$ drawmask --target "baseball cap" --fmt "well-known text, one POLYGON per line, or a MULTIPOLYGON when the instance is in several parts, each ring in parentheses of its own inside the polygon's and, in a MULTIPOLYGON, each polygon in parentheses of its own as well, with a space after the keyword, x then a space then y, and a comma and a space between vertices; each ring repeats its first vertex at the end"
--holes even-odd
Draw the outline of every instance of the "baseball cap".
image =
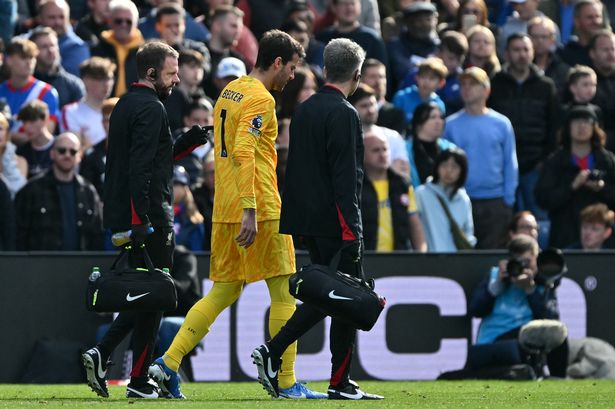
POLYGON ((459 76, 460 80, 464 78, 470 78, 474 80, 486 88, 490 88, 490 82, 489 78, 487 74, 484 70, 479 67, 473 66, 475 67, 470 67, 465 69, 459 76))
POLYGON ((574 105, 570 110, 567 115, 568 122, 576 119, 589 119, 597 122, 597 115, 594 109, 587 105, 574 105))
POLYGON ((245 65, 240 59, 233 57, 226 57, 221 60, 217 67, 216 76, 217 78, 236 77, 238 78, 247 74, 246 71, 245 65))
POLYGON ((189 177, 187 172, 185 168, 182 166, 176 165, 178 166, 174 166, 173 177, 173 183, 188 186, 189 184, 189 177))
POLYGON ((437 11, 436 7, 431 2, 425 1, 418 1, 420 2, 415 2, 411 4, 403 10, 403 16, 407 16, 423 12, 436 13, 437 11))

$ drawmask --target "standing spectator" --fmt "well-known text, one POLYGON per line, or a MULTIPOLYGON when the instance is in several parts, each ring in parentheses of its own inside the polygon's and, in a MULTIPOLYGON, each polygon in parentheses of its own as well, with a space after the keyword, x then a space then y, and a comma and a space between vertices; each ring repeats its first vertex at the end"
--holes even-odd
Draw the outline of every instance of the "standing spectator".
POLYGON ((109 59, 98 57, 92 57, 81 64, 81 76, 85 84, 86 94, 83 100, 66 106, 63 110, 62 117, 62 127, 63 131, 69 131, 79 136, 81 140, 82 147, 84 151, 90 147, 97 144, 105 139, 107 134, 103 126, 102 109, 103 103, 110 95, 112 88, 116 66, 109 59))
POLYGON ((454 252, 472 247, 477 243, 474 233, 471 202, 463 186, 467 177, 468 169, 467 157, 463 151, 454 148, 440 152, 434 164, 434 177, 416 189, 416 198, 418 210, 427 241, 427 247, 430 252, 454 252))
POLYGON ((550 225, 550 246, 565 248, 579 241, 580 225, 580 211, 588 205, 600 202, 607 204, 611 209, 615 209, 615 155, 604 149, 606 135, 598 125, 595 111, 584 106, 575 106, 570 111, 561 132, 561 146, 543 164, 535 192, 538 203, 549 212, 550 225))
POLYGON ((216 73, 213 81, 216 91, 215 95, 213 95, 213 99, 216 100, 221 92, 230 82, 248 74, 245 70, 245 65, 240 59, 233 57, 224 57, 219 63, 216 69, 216 73))
POLYGON ((87 43, 90 48, 95 47, 100 43, 102 32, 109 29, 108 23, 109 15, 109 6, 110 0, 88 0, 89 13, 82 17, 76 25, 75 32, 81 39, 87 43))
POLYGON ((613 231, 613 225, 615 222, 615 213, 611 210, 603 203, 596 203, 583 209, 580 214, 581 228, 580 235, 581 239, 580 242, 570 247, 572 249, 581 249, 585 251, 599 251, 606 248, 605 243, 611 236, 613 231))
POLYGON ((286 32, 303 46, 306 51, 306 57, 305 62, 319 72, 321 72, 324 64, 323 58, 324 44, 314 38, 309 30, 308 26, 304 21, 297 19, 289 19, 279 28, 283 31, 286 32))
MULTIPOLYGON (((497 49, 499 54, 504 54, 508 38, 513 34, 518 33, 528 33, 528 24, 533 18, 540 17, 544 17, 544 14, 537 9, 541 0, 509 0, 513 7, 514 11, 512 15, 508 17, 507 21, 500 29, 498 35, 498 45, 497 49)), ((555 44, 560 42, 560 36, 559 29, 554 25, 555 30, 554 37, 555 44)))
POLYGON ((515 145, 515 137, 512 125, 506 116, 486 107, 486 102, 491 90, 490 82, 486 72, 478 67, 466 68, 460 77, 462 98, 464 102, 464 109, 447 118, 444 136, 466 152, 468 159, 468 178, 466 184, 467 193, 471 198, 477 248, 482 249, 497 248, 512 216, 512 211, 518 180, 518 169, 515 145))
POLYGON ((0 177, 0 251, 8 251, 15 250, 16 246, 16 230, 15 211, 13 201, 9 190, 2 177, 0 177))
POLYGON ((24 251, 42 250, 55 251, 101 250, 103 242, 102 223, 102 205, 94 187, 87 181, 77 174, 76 170, 81 158, 79 138, 71 133, 63 133, 56 138, 50 153, 52 164, 50 170, 31 181, 16 194, 15 205, 17 213, 17 249, 24 251))
POLYGON ((374 90, 378 106, 378 116, 377 125, 395 130, 402 135, 406 135, 406 122, 404 112, 386 100, 387 88, 387 79, 386 66, 381 62, 375 59, 366 59, 362 67, 362 83, 369 86, 374 90))
POLYGON ((615 34, 609 30, 604 30, 595 35, 589 44, 590 49, 589 53, 592 65, 597 75, 597 85, 596 96, 592 102, 598 106, 604 114, 604 129, 607 134, 607 148, 615 152, 615 114, 615 78, 615 34))
POLYGON ((574 30, 576 36, 571 37, 563 49, 559 51, 562 58, 568 65, 573 66, 577 64, 591 66, 591 60, 589 54, 589 45, 591 40, 600 30, 604 29, 603 13, 603 4, 598 0, 578 0, 574 5, 574 30))
POLYGON ((112 95, 116 97, 121 97, 127 90, 130 84, 137 82, 136 57, 137 50, 145 42, 141 33, 136 27, 138 18, 138 11, 134 3, 129 0, 111 0, 110 6, 110 23, 111 29, 102 32, 100 43, 92 49, 92 55, 110 59, 117 67, 112 95))
POLYGON ((556 51, 557 47, 556 32, 556 27, 554 22, 547 17, 542 16, 536 17, 529 21, 527 31, 532 41, 534 49, 534 63, 538 68, 544 72, 544 75, 552 79, 561 98, 564 94, 568 73, 571 67, 564 62, 556 51))
POLYGON ((78 36, 74 32, 70 22, 70 9, 68 3, 64 0, 42 0, 39 5, 39 20, 41 25, 49 27, 57 33, 62 65, 69 73, 79 76, 79 65, 85 60, 90 57, 90 50, 88 45, 78 36))
POLYGON ((506 47, 507 67, 493 77, 489 105, 496 111, 504 115, 511 121, 515 132, 519 170, 519 187, 516 199, 517 210, 530 210, 540 220, 546 220, 546 213, 536 204, 534 189, 542 163, 555 148, 559 106, 556 90, 552 80, 544 76, 532 63, 534 55, 532 42, 528 35, 519 33, 509 36, 506 47))
POLYGON ((484 70, 491 79, 501 68, 500 63, 496 52, 495 37, 492 31, 485 26, 475 25, 465 33, 468 40, 468 54, 464 66, 466 68, 475 66, 484 70))
POLYGON ((406 250, 413 249, 420 252, 425 252, 427 248, 420 219, 418 215, 414 191, 403 176, 392 169, 390 165, 388 142, 384 136, 372 131, 365 131, 364 136, 364 171, 363 186, 361 198, 361 213, 363 229, 363 239, 366 250, 375 250, 379 252, 387 252, 395 250, 406 250))
POLYGON ((438 27, 438 31, 442 34, 448 31, 456 31, 459 33, 466 33, 469 29, 475 25, 481 25, 487 27, 490 25, 487 6, 484 0, 461 0, 453 22, 447 23, 443 23, 438 27))
POLYGON ((375 58, 387 65, 387 59, 385 45, 378 32, 373 29, 360 24, 359 19, 361 15, 361 0, 332 0, 331 4, 331 8, 335 17, 335 22, 333 26, 322 31, 316 34, 316 39, 326 45, 331 39, 338 38, 347 38, 352 40, 361 46, 366 52, 367 58, 375 58))
POLYGON ((179 51, 178 65, 179 63, 179 74, 180 82, 174 91, 164 102, 168 117, 172 133, 183 127, 183 118, 187 110, 191 103, 198 99, 204 98, 205 94, 201 86, 204 77, 203 62, 203 56, 198 51, 190 50, 179 51))
POLYGON ((28 172, 28 164, 25 158, 16 154, 16 147, 9 139, 9 120, 0 112, 0 179, 4 181, 12 199, 18 190, 25 185, 28 172))
POLYGON ((177 245, 184 246, 192 251, 201 251, 203 247, 204 235, 204 217, 199 211, 189 186, 189 178, 187 173, 183 166, 177 165, 174 167, 173 186, 174 228, 177 245))
POLYGON ((50 154, 54 141, 54 137, 47 127, 50 121, 48 107, 43 101, 33 100, 24 105, 19 112, 17 118, 23 125, 23 133, 26 138, 26 142, 18 147, 16 153, 25 158, 28 164, 28 180, 46 171, 52 164, 50 154))
POLYGON ((37 57, 36 68, 34 74, 36 78, 53 86, 58 93, 60 108, 72 102, 79 101, 83 96, 85 91, 83 82, 80 78, 68 72, 62 67, 57 38, 55 31, 48 27, 37 27, 31 33, 29 39, 35 43, 39 52, 37 57))
MULTIPOLYGON (((149 14, 138 21, 138 28, 146 40, 159 38, 159 34, 155 27, 158 18, 156 17, 158 9, 161 5, 171 3, 176 4, 183 9, 183 0, 150 0, 150 2, 153 6, 149 14)), ((185 29, 185 37, 188 39, 199 42, 204 42, 209 40, 210 35, 205 25, 200 22, 198 22, 188 13, 184 13, 182 17, 183 17, 185 29)))
POLYGON ((438 47, 436 54, 437 57, 441 58, 448 71, 444 86, 436 92, 441 98, 445 105, 447 116, 460 110, 463 106, 463 102, 461 98, 460 91, 459 76, 463 70, 462 67, 468 53, 468 42, 464 35, 454 31, 449 31, 441 35, 441 42, 438 47))
POLYGON ((567 81, 567 90, 565 102, 562 106, 561 111, 561 123, 563 124, 571 108, 578 105, 584 105, 594 110, 600 126, 603 127, 603 115, 600 107, 592 103, 596 95, 597 89, 597 77, 596 72, 591 68, 586 66, 578 65, 571 68, 567 81))
POLYGON ((297 106, 302 103, 318 91, 318 86, 316 78, 312 71, 306 67, 298 67, 295 72, 295 76, 293 80, 289 82, 282 92, 279 101, 279 107, 277 113, 278 119, 285 118, 291 118, 297 106))
POLYGON ((398 38, 393 39, 387 43, 387 49, 389 62, 390 82, 390 87, 389 91, 396 91, 398 86, 409 72, 421 61, 431 55, 435 52, 439 41, 435 30, 437 22, 437 12, 435 6, 429 2, 423 1, 419 1, 411 4, 403 10, 405 29, 400 34, 398 38))
POLYGON ((430 176, 435 176, 434 171, 434 165, 437 158, 442 151, 455 147, 455 145, 446 139, 442 138, 444 127, 444 114, 436 103, 431 102, 421 104, 416 108, 411 125, 412 131, 412 137, 407 140, 407 148, 410 166, 410 176, 412 184, 415 188, 426 182, 430 176))
MULTIPOLYGON (((33 75, 35 69, 38 52, 36 44, 29 40, 15 37, 6 48, 6 65, 9 71, 9 79, 0 85, 0 98, 5 100, 13 116, 11 127, 12 132, 18 132, 21 125, 17 119, 17 115, 25 104, 33 100, 39 100, 46 103, 51 120, 47 122, 48 128, 52 133, 56 128, 60 116, 58 92, 50 84, 36 79, 33 75)), ((23 140, 23 135, 18 138, 23 140)))

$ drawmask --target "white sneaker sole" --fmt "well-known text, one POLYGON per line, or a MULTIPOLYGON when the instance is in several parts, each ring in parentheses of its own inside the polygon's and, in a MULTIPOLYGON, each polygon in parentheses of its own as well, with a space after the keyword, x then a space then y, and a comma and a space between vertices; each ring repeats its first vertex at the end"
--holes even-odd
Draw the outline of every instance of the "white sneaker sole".
POLYGON ((270 396, 276 399, 280 397, 278 392, 273 386, 266 375, 265 369, 264 360, 262 356, 258 351, 259 350, 254 350, 251 355, 253 359, 253 363, 256 365, 258 373, 258 380, 259 382, 270 396))
POLYGON ((88 386, 98 395, 105 398, 109 398, 109 394, 101 386, 95 374, 95 366, 93 361, 90 355, 84 353, 82 356, 82 363, 86 370, 86 374, 88 386))

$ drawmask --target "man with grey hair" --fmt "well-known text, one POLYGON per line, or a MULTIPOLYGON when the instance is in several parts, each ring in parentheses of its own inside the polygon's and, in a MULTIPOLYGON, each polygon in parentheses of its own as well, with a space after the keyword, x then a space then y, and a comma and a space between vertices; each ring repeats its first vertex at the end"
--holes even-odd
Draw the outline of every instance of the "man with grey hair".
MULTIPOLYGON (((361 212, 359 207, 363 176, 363 138, 360 120, 356 110, 346 99, 355 92, 359 84, 365 52, 359 45, 349 39, 333 39, 326 47, 324 53, 324 73, 327 82, 324 87, 298 107, 293 116, 290 127, 290 142, 285 184, 283 189, 280 232, 302 237, 313 264, 329 265, 340 251, 338 270, 356 277, 363 277, 362 254, 363 245, 361 212)), ((252 355, 259 371, 259 380, 271 396, 278 397, 277 371, 280 366, 280 357, 286 348, 326 316, 317 306, 303 302, 276 336, 270 342, 255 349, 252 355)), ((382 396, 365 393, 351 380, 349 375, 357 329, 333 317, 331 325, 330 340, 332 367, 328 399, 382 399, 382 396)))

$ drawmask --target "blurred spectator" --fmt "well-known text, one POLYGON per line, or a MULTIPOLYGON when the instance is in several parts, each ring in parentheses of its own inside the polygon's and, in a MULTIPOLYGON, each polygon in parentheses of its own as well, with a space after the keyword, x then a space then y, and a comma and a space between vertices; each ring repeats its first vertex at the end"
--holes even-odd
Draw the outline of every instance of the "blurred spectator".
POLYGON ((36 78, 53 86, 58 93, 60 108, 71 102, 79 101, 83 96, 85 91, 83 82, 80 78, 68 72, 62 67, 57 38, 55 31, 48 27, 37 27, 31 33, 29 39, 35 43, 38 49, 39 53, 37 57, 36 68, 34 74, 36 78))
POLYGON ((455 31, 451 31, 443 34, 435 56, 441 58, 448 71, 444 86, 436 92, 441 98, 445 105, 447 116, 460 110, 463 106, 463 102, 460 93, 459 76, 463 70, 462 67, 468 53, 468 49, 469 45, 465 36, 455 31))
POLYGON ((108 23, 109 15, 109 6, 110 0, 88 0, 89 13, 80 19, 75 28, 75 33, 88 44, 90 48, 97 46, 100 41, 102 32, 109 29, 108 23))
POLYGON ((179 70, 178 74, 180 82, 174 89, 170 96, 165 99, 163 103, 167 111, 170 129, 173 132, 183 127, 183 118, 189 105, 196 100, 206 96, 201 86, 204 77, 203 60, 203 56, 198 51, 190 50, 184 50, 179 52, 178 64, 179 70))
POLYGON ((203 248, 204 232, 203 216, 199 211, 189 187, 189 178, 187 173, 183 166, 176 165, 174 168, 173 187, 174 228, 177 245, 182 245, 193 251, 199 251, 203 248))
MULTIPOLYGON (((149 0, 153 7, 148 15, 138 20, 138 27, 140 31, 145 39, 152 39, 159 38, 159 34, 155 27, 157 20, 156 14, 157 16, 158 7, 166 3, 176 3, 183 11, 183 0, 149 0)), ((196 21, 194 19, 190 14, 184 12, 183 16, 185 28, 185 38, 200 42, 208 41, 210 36, 208 31, 204 24, 196 21)))
POLYGON ((358 20, 361 15, 361 0, 331 0, 331 8, 335 17, 335 21, 334 25, 316 34, 316 39, 324 44, 335 38, 347 38, 352 40, 361 46, 366 52, 366 58, 374 58, 387 64, 387 57, 384 43, 378 32, 371 28, 361 25, 358 20))
POLYGON ((203 245, 203 250, 208 251, 211 249, 212 216, 213 212, 213 208, 215 172, 215 168, 213 150, 211 150, 205 157, 203 162, 202 177, 202 183, 194 189, 194 198, 200 212, 204 217, 205 235, 203 245))
POLYGON ((19 112, 17 118, 22 123, 23 133, 26 138, 26 142, 17 148, 16 153, 25 158, 28 164, 28 179, 38 176, 48 169, 51 165, 51 161, 50 152, 53 146, 54 138, 47 125, 50 121, 48 107, 43 101, 37 100, 33 100, 26 103, 19 112))
POLYGON ((318 68, 319 72, 321 72, 324 65, 324 49, 325 45, 321 42, 312 37, 308 27, 306 23, 300 20, 289 20, 280 27, 282 31, 286 32, 301 44, 306 52, 305 62, 310 66, 318 68))
POLYGON ((506 48, 507 66, 493 77, 490 97, 488 102, 490 107, 507 117, 513 125, 517 147, 517 158, 519 166, 519 183, 516 199, 516 209, 521 210, 530 210, 540 220, 546 220, 547 214, 536 204, 534 190, 542 163, 555 148, 559 106, 556 89, 552 80, 544 76, 532 63, 534 55, 532 42, 527 34, 517 33, 509 36, 506 48))
POLYGON ((0 251, 8 251, 15 250, 16 246, 16 242, 15 211, 12 199, 11 194, 2 177, 0 177, 0 251))
POLYGON ((376 125, 378 117, 378 105, 374 90, 365 84, 360 84, 357 89, 352 95, 348 97, 348 101, 353 105, 358 112, 364 134, 369 133, 373 134, 377 137, 384 136, 387 140, 387 157, 389 162, 386 164, 409 181, 408 177, 410 170, 407 150, 403 139, 399 133, 394 130, 376 125))
POLYGON ((368 85, 374 90, 378 105, 378 116, 377 125, 392 129, 403 135, 406 133, 406 122, 404 112, 386 100, 387 86, 387 79, 386 66, 378 60, 374 59, 366 59, 362 67, 362 83, 368 85))
POLYGON ((611 151, 615 151, 615 114, 615 78, 615 34, 609 30, 603 30, 594 36, 589 44, 589 55, 594 69, 597 75, 597 89, 595 98, 592 102, 598 106, 604 114, 604 129, 607 134, 607 140, 606 145, 611 151))
POLYGON ((92 55, 107 58, 116 64, 117 70, 112 95, 116 97, 122 96, 126 91, 129 85, 137 81, 136 57, 136 53, 138 49, 144 42, 142 34, 136 27, 138 19, 138 11, 134 3, 129 0, 111 0, 109 7, 110 8, 109 17, 111 30, 102 31, 100 43, 92 49, 92 55))
MULTIPOLYGON (((487 277, 482 280, 474 290, 467 310, 471 316, 482 319, 478 332, 476 345, 491 344, 499 341, 512 340, 517 340, 522 326, 535 319, 559 319, 559 311, 556 290, 560 282, 558 279, 554 284, 545 283, 537 277, 538 272, 537 263, 539 248, 536 240, 526 235, 519 235, 511 240, 508 246, 508 258, 517 260, 521 267, 518 275, 511 274, 508 267, 511 263, 507 260, 500 260, 499 265, 492 267, 487 277)), ((547 358, 550 375, 565 378, 566 374, 568 351, 568 344, 565 340, 564 343, 549 352, 547 358)), ((519 345, 519 353, 522 357, 528 355, 519 345)))
POLYGON ((79 75, 79 65, 85 60, 90 57, 90 50, 88 45, 74 32, 70 22, 70 9, 68 3, 64 0, 42 0, 39 5, 39 21, 41 25, 52 28, 57 34, 62 66, 70 73, 77 76, 79 75))
POLYGON ((398 38, 390 40, 387 44, 387 49, 389 62, 390 82, 390 91, 398 90, 398 86, 409 72, 421 61, 435 52, 439 41, 436 33, 437 15, 435 6, 429 2, 423 1, 419 1, 411 4, 403 10, 404 22, 405 28, 400 34, 398 38))
POLYGON ((544 75, 552 79, 560 97, 564 94, 568 73, 571 67, 563 61, 559 55, 555 52, 557 48, 556 31, 555 23, 547 17, 536 17, 528 22, 527 31, 532 41, 534 49, 534 63, 538 68, 544 72, 544 75))
POLYGON ((444 103, 440 97, 435 92, 444 86, 448 71, 442 60, 436 57, 431 57, 422 61, 418 64, 418 68, 416 76, 416 84, 398 91, 393 98, 393 104, 404 111, 407 123, 411 123, 415 108, 420 104, 428 102, 435 102, 440 108, 442 112, 446 111, 444 103))
POLYGON ((486 72, 478 67, 466 68, 460 77, 462 97, 464 101, 464 109, 447 118, 444 136, 466 152, 468 158, 469 170, 466 185, 467 192, 471 199, 477 248, 482 249, 497 248, 512 216, 512 208, 518 181, 518 168, 516 155, 514 131, 509 119, 493 110, 486 107, 486 102, 491 90, 490 82, 486 72))
POLYGON ((387 140, 384 136, 368 131, 364 135, 365 154, 364 159, 364 176, 361 200, 361 214, 363 226, 363 239, 366 250, 374 250, 381 252, 412 249, 422 252, 427 250, 420 220, 417 213, 415 198, 413 189, 400 174, 389 167, 390 160, 387 140))
POLYGON ((51 133, 55 130, 60 116, 58 92, 51 85, 37 79, 33 75, 35 69, 38 50, 35 44, 29 40, 15 37, 8 45, 6 51, 6 65, 9 71, 9 79, 0 85, 0 100, 4 99, 8 105, 13 116, 11 127, 12 132, 18 132, 21 125, 17 120, 17 114, 24 105, 33 100, 41 100, 47 105, 51 120, 47 124, 51 133))
POLYGON ((488 10, 484 0, 460 0, 455 18, 452 22, 439 25, 438 30, 441 33, 451 30, 461 33, 466 33, 469 29, 475 25, 479 25, 487 27, 491 24, 488 19, 488 10))
POLYGON ((216 99, 221 91, 232 81, 242 76, 247 75, 245 68, 245 64, 240 59, 233 57, 224 57, 219 63, 216 69, 216 73, 213 81, 216 91, 212 98, 216 99))
POLYGON ((466 36, 468 40, 468 54, 464 66, 466 68, 475 66, 484 70, 491 79, 501 68, 499 60, 496 53, 495 42, 495 38, 493 33, 488 27, 477 25, 467 31, 466 36))
POLYGON ((297 3, 305 3, 305 0, 247 0, 238 2, 238 6, 246 13, 247 17, 246 25, 250 27, 256 39, 260 39, 266 31, 280 27, 283 23, 290 11, 292 11, 297 3))
POLYGON ((561 146, 543 164, 535 192, 538 204, 548 211, 551 223, 549 245, 561 248, 567 247, 579 241, 580 223, 579 215, 582 209, 589 205, 600 202, 607 204, 611 209, 615 208, 615 155, 604 149, 606 135, 598 125, 595 111, 585 106, 575 106, 570 111, 561 132, 561 146))
POLYGON ((17 2, 14 0, 0 0, 0 38, 4 43, 8 43, 14 35, 17 18, 17 2))
POLYGON ((81 76, 85 84, 86 92, 85 96, 81 101, 68 105, 63 109, 62 118, 62 127, 63 132, 72 132, 80 137, 82 149, 85 151, 91 146, 95 145, 102 141, 106 138, 107 134, 103 126, 102 109, 103 104, 110 95, 112 89, 116 65, 106 58, 96 57, 92 57, 81 64, 81 76))
POLYGON ((601 2, 597 0, 578 0, 574 6, 574 31, 576 35, 570 38, 563 49, 560 50, 560 55, 565 62, 571 66, 579 64, 590 66, 591 62, 589 55, 589 45, 591 40, 598 32, 604 28, 604 24, 602 12, 604 7, 601 2))
POLYGON ((298 67, 295 71, 293 80, 289 81, 281 93, 279 101, 279 108, 277 114, 278 120, 282 118, 291 118, 295 110, 296 106, 303 102, 316 92, 318 88, 316 77, 310 69, 306 67, 298 67))
POLYGON ((527 210, 518 212, 513 216, 508 228, 508 236, 506 242, 507 242, 515 237, 520 234, 524 234, 529 236, 538 241, 539 231, 539 226, 537 221, 535 217, 532 212, 527 210))
POLYGON ((105 168, 109 127, 109 122, 112 111, 119 99, 117 98, 110 98, 105 100, 102 106, 102 122, 105 133, 105 138, 97 144, 85 150, 83 156, 79 169, 79 173, 86 179, 93 184, 102 200, 105 168))
POLYGON ((16 154, 16 147, 9 139, 9 123, 7 118, 0 112, 0 178, 6 185, 9 191, 12 200, 15 194, 26 182, 26 177, 28 173, 28 163, 24 158, 16 154))
POLYGON ((472 216, 472 208, 470 200, 463 186, 467 177, 468 169, 467 157, 463 151, 455 148, 440 152, 434 164, 434 177, 416 189, 416 200, 419 213, 427 241, 427 246, 430 252, 455 252, 459 250, 466 250, 476 245, 472 216))
POLYGON ((81 158, 79 138, 71 133, 63 133, 57 137, 50 153, 52 164, 51 170, 32 180, 16 194, 15 202, 17 227, 17 249, 24 251, 42 250, 59 251, 97 250, 102 249, 103 236, 102 231, 102 204, 93 186, 75 172, 81 158))
MULTIPOLYGON (((205 78, 204 87, 206 95, 212 99, 216 99, 220 90, 216 89, 213 80, 216 76, 217 67, 223 58, 228 57, 235 57, 245 62, 242 55, 232 50, 232 47, 236 45, 240 34, 243 28, 243 12, 238 8, 231 6, 218 6, 214 11, 211 17, 210 24, 211 37, 207 44, 211 57, 211 75, 205 78)), ((247 71, 245 65, 243 71, 247 71)))
POLYGON ((567 80, 567 92, 564 100, 566 103, 562 105, 560 123, 564 124, 566 118, 571 108, 578 105, 584 105, 594 110, 598 119, 598 123, 602 128, 603 124, 603 116, 601 108, 591 102, 595 97, 597 89, 597 76, 594 70, 588 66, 576 65, 570 71, 567 80))
POLYGON ((581 211, 580 215, 581 227, 580 236, 581 240, 568 248, 573 249, 581 249, 585 251, 599 251, 606 248, 605 243, 611 236, 613 231, 613 225, 615 222, 615 213, 602 203, 596 203, 596 204, 588 206, 581 211))
MULTIPOLYGON (((498 44, 497 48, 499 54, 504 54, 508 38, 513 34, 518 33, 528 33, 528 24, 533 18, 540 17, 544 17, 544 14, 538 10, 538 6, 541 0, 509 0, 514 10, 513 14, 509 16, 505 24, 500 29, 498 35, 498 44)), ((560 44, 560 33, 556 26, 553 27, 555 28, 554 39, 556 44, 560 44)))
POLYGON ((412 131, 412 137, 407 139, 407 145, 410 167, 410 175, 412 184, 416 188, 426 182, 429 176, 434 176, 434 165, 437 158, 442 151, 455 147, 455 145, 442 137, 444 129, 444 114, 441 110, 438 105, 433 102, 421 104, 416 108, 411 127, 412 131))

